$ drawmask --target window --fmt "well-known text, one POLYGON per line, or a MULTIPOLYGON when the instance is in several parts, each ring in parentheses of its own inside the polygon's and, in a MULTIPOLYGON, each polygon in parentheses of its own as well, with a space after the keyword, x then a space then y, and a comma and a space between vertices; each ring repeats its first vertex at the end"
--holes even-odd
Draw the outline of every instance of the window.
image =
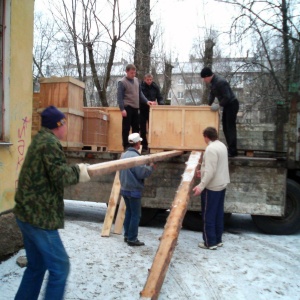
POLYGON ((171 99, 172 98, 172 94, 171 91, 169 91, 167 99, 171 99))
POLYGON ((178 92, 177 97, 179 99, 183 99, 184 97, 184 93, 182 92, 178 92))
POLYGON ((183 85, 184 84, 184 80, 181 78, 179 78, 178 81, 178 85, 183 85))

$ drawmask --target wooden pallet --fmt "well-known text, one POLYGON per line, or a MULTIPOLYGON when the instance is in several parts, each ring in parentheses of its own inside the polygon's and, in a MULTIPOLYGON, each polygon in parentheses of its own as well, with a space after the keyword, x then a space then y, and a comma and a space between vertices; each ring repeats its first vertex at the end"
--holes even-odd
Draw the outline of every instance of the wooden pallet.
POLYGON ((88 150, 96 152, 105 152, 107 151, 107 147, 106 146, 90 145, 84 145, 82 149, 83 150, 88 150))

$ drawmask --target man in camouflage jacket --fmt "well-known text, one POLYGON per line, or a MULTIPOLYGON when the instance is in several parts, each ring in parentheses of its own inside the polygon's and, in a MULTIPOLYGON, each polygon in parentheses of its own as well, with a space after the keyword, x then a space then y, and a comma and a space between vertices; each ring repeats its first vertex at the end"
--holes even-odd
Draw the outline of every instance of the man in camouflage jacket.
POLYGON ((68 256, 64 248, 57 229, 64 227, 64 206, 63 197, 64 187, 70 185, 89 181, 86 165, 82 164, 70 166, 67 165, 65 156, 60 141, 66 133, 65 115, 53 106, 50 106, 43 111, 42 116, 42 128, 33 139, 31 144, 28 149, 20 174, 15 199, 14 213, 17 219, 17 222, 22 232, 28 263, 15 299, 38 299, 39 294, 46 270, 50 271, 45 295, 45 299, 63 299, 64 291, 70 265, 68 256))

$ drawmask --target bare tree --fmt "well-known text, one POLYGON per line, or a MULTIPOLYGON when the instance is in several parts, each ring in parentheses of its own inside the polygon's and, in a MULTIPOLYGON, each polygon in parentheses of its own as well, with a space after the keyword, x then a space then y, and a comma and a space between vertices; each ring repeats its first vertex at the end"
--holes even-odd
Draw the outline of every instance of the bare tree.
POLYGON ((40 13, 35 15, 34 22, 34 36, 33 59, 33 78, 35 83, 37 83, 39 78, 47 76, 47 68, 49 71, 49 66, 53 61, 57 50, 57 46, 55 42, 55 37, 58 31, 57 30, 54 23, 48 18, 44 15, 40 13))
POLYGON ((134 63, 137 68, 137 76, 141 82, 145 74, 149 73, 151 64, 151 53, 154 41, 151 41, 150 29, 153 23, 150 18, 150 0, 136 0, 136 21, 135 42, 134 63))
MULTIPOLYGON (((52 13, 60 27, 66 39, 70 41, 73 45, 73 53, 78 73, 79 79, 85 82, 88 76, 87 74, 90 67, 94 85, 98 94, 101 106, 109 106, 107 99, 107 89, 116 52, 117 42, 122 40, 130 28, 134 24, 135 16, 132 12, 124 21, 120 12, 119 0, 106 1, 106 6, 102 3, 99 6, 99 1, 93 0, 72 0, 71 6, 66 0, 62 0, 63 11, 58 5, 55 9, 52 9, 52 13), (111 16, 108 20, 109 10, 111 12, 111 16), (102 47, 98 46, 102 43, 102 47), (105 10, 102 8, 105 6, 105 10)), ((83 104, 87 105, 86 100, 83 104)))
POLYGON ((294 73, 297 68, 293 67, 297 64, 297 53, 299 48, 300 38, 298 10, 293 8, 294 1, 280 0, 282 1, 255 1, 245 0, 241 1, 231 0, 218 0, 218 1, 234 5, 240 8, 240 15, 236 17, 232 24, 232 36, 235 41, 240 40, 250 34, 254 35, 257 41, 258 49, 255 53, 255 59, 250 63, 258 66, 263 70, 262 74, 268 74, 274 83, 270 86, 276 86, 276 93, 281 97, 281 101, 276 101, 273 105, 277 107, 276 114, 277 136, 277 150, 282 152, 283 146, 283 125, 288 119, 286 110, 289 105, 289 95, 288 91, 292 80, 299 80, 299 73, 294 73))

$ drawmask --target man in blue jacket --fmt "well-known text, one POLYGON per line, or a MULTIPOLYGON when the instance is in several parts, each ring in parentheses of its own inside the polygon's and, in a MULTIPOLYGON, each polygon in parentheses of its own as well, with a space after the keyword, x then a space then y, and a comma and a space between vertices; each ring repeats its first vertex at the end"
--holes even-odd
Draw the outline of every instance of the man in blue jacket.
MULTIPOLYGON (((120 171, 121 195, 123 196, 126 206, 126 210, 124 224, 124 241, 130 246, 142 246, 146 244, 138 240, 138 228, 140 220, 141 214, 141 200, 142 194, 144 187, 144 179, 150 176, 154 169, 154 165, 152 162, 149 166, 145 165, 141 165, 120 171)), ((138 151, 140 148, 142 139, 138 133, 133 133, 129 135, 128 140, 130 146, 125 153, 122 154, 121 159, 140 156, 140 153, 138 151)))

